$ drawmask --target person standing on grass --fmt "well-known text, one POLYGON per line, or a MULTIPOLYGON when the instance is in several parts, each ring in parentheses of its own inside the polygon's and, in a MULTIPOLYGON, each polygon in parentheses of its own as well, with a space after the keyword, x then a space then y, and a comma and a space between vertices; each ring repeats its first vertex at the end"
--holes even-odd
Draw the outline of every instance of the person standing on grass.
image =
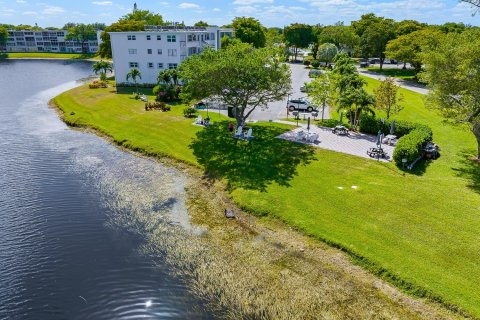
POLYGON ((229 127, 228 127, 230 132, 233 133, 234 127, 233 123, 231 120, 229 123, 229 127))

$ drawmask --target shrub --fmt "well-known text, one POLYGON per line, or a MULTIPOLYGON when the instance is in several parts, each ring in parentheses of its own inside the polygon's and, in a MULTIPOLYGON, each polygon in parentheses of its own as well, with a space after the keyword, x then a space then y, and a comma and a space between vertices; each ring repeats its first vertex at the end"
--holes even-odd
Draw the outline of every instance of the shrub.
POLYGON ((432 131, 429 127, 425 126, 419 126, 419 127, 410 132, 409 134, 405 135, 398 140, 396 147, 394 151, 393 158, 398 167, 403 164, 402 159, 406 159, 408 163, 412 163, 416 159, 421 156, 423 152, 423 148, 426 143, 432 141, 433 136, 432 131))
POLYGON ((146 111, 153 110, 159 110, 164 112, 166 111, 170 111, 171 109, 171 107, 164 102, 150 101, 146 103, 145 104, 145 109, 146 111))
POLYGON ((311 63, 311 64, 313 68, 319 68, 320 64, 321 63, 317 60, 313 60, 311 63))
POLYGON ((311 61, 306 59, 303 61, 303 63, 305 66, 309 66, 311 63, 311 61))
MULTIPOLYGON (((333 119, 324 119, 323 121, 319 121, 318 124, 320 126, 328 127, 329 128, 333 128, 339 125, 339 120, 333 119)), ((341 124, 343 125, 349 129, 351 128, 350 124, 346 123, 341 124)))
POLYGON ((195 116, 196 115, 196 111, 195 109, 191 107, 188 107, 183 110, 184 117, 185 116, 187 118, 191 118, 195 116))
POLYGON ((96 80, 89 84, 89 88, 92 89, 103 88, 107 88, 108 86, 107 82, 106 81, 102 81, 96 80))

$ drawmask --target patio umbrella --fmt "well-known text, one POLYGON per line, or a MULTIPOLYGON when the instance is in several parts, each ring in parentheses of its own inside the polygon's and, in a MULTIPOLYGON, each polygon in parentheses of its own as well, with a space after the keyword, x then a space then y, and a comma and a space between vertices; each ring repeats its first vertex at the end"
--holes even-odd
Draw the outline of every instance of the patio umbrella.
POLYGON ((341 112, 340 117, 340 119, 339 124, 342 125, 343 123, 343 112, 341 112))
POLYGON ((383 134, 381 133, 383 132, 379 131, 377 137, 376 145, 381 147, 382 139, 383 134))
POLYGON ((310 117, 308 117, 307 126, 307 130, 309 133, 310 127, 310 117))
POLYGON ((393 135, 395 131, 395 121, 392 121, 391 123, 390 134, 393 135))

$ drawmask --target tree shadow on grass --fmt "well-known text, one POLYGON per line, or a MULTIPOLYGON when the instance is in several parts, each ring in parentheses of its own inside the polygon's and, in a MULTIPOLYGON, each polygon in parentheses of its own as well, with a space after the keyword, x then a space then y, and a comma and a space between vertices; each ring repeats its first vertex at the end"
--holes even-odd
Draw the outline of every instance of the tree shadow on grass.
POLYGON ((452 169, 458 177, 466 178, 469 182, 468 187, 475 191, 475 192, 480 194, 480 163, 474 159, 474 155, 471 152, 471 150, 464 150, 460 152, 461 160, 459 163, 459 166, 452 168, 452 169))
POLYGON ((249 142, 233 138, 228 129, 228 122, 223 121, 215 123, 198 132, 190 146, 199 163, 203 166, 208 177, 212 179, 226 179, 229 191, 239 188, 254 190, 265 191, 268 185, 274 182, 282 186, 290 186, 289 182, 297 173, 297 166, 309 164, 315 157, 314 147, 276 138, 286 130, 278 127, 257 125, 252 126, 254 139, 249 142))

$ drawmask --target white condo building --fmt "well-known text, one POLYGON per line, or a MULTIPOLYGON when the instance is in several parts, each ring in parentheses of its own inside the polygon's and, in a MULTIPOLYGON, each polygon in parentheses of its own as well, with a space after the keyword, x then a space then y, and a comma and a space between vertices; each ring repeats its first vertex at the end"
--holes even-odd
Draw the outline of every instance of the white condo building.
POLYGON ((98 51, 99 45, 101 42, 100 35, 102 31, 97 31, 97 39, 86 41, 84 44, 78 41, 65 39, 68 33, 68 30, 8 30, 9 35, 5 47, 0 47, 0 51, 15 52, 42 52, 65 53, 84 53, 82 52, 94 53, 98 51))
POLYGON ((225 36, 233 37, 233 29, 214 27, 194 27, 172 26, 146 26, 144 31, 120 32, 110 32, 114 70, 117 83, 133 83, 132 80, 126 81, 126 75, 132 68, 136 68, 140 70, 142 77, 139 82, 147 84, 156 84, 159 72, 164 69, 172 69, 177 67, 183 60, 192 55, 201 53, 207 47, 217 50, 221 47, 221 38, 225 36))

